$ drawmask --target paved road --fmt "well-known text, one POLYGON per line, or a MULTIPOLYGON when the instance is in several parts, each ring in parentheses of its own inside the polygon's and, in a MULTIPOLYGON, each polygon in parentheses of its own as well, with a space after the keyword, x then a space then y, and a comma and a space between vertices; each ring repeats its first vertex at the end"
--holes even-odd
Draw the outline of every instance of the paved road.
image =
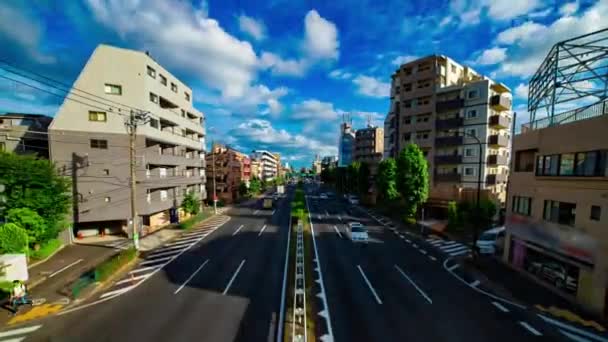
POLYGON ((62 316, 41 321, 42 326, 28 333, 26 341, 254 341, 269 341, 274 339, 280 302, 286 242, 289 220, 289 203, 293 194, 290 190, 286 197, 280 200, 276 211, 260 210, 259 204, 236 208, 229 213, 232 219, 138 287, 108 302, 62 316))
MULTIPOLYGON (((417 242, 408 237, 403 239, 373 221, 361 210, 351 209, 344 201, 318 199, 313 190, 309 186, 309 202, 330 314, 334 341, 523 341, 540 340, 555 341, 564 340, 563 336, 531 314, 505 304, 496 306, 490 298, 476 292, 449 274, 442 266, 445 255, 441 254, 422 241, 417 242), (354 220, 367 224, 370 234, 370 243, 365 246, 353 244, 348 238, 347 223, 354 220)), ((320 328, 319 335, 327 334, 324 317, 318 317, 320 328)))

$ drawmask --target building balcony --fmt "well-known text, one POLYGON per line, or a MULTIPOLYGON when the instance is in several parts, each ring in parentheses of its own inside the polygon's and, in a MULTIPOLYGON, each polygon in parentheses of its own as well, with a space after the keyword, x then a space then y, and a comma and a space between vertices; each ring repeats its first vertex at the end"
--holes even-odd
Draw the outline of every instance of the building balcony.
POLYGON ((461 182, 462 178, 461 174, 457 173, 447 173, 443 174, 435 174, 434 177, 435 182, 461 182))
POLYGON ((464 105, 464 99, 457 98, 457 99, 450 100, 438 102, 436 104, 436 110, 437 112, 441 112, 460 109, 465 106, 464 105))
POLYGON ((447 137, 436 137, 435 140, 435 145, 438 147, 443 147, 461 145, 463 144, 463 137, 461 136, 451 136, 447 137))
POLYGON ((490 165, 507 165, 508 163, 508 159, 506 156, 502 155, 489 155, 487 158, 487 164, 490 165))
POLYGON ((505 183, 507 180, 507 175, 505 174, 499 173, 501 174, 488 174, 486 177, 486 184, 489 185, 494 185, 502 183, 505 183))
POLYGON ((511 127, 510 126, 510 121, 507 117, 499 115, 491 115, 489 119, 489 126, 495 128, 503 129, 511 127))
POLYGON ((492 146, 493 147, 507 147, 508 145, 508 141, 509 141, 507 137, 502 135, 498 135, 494 134, 496 135, 490 135, 488 138, 488 145, 492 146))
POLYGON ((490 106, 491 108, 496 110, 503 111, 510 110, 511 108, 511 100, 509 97, 500 95, 495 95, 490 98, 490 106))
POLYGON ((463 126, 463 118, 450 118, 452 119, 436 120, 435 123, 435 128, 438 130, 444 130, 461 127, 463 126))
POLYGON ((436 155, 434 159, 435 164, 460 164, 462 161, 462 155, 446 155, 438 156, 436 155))

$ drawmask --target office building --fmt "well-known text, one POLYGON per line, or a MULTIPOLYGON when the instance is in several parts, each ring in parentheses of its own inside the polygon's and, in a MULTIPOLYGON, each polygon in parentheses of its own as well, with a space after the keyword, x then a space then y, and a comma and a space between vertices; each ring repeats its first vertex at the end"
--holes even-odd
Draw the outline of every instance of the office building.
POLYGON ((355 136, 351 123, 343 122, 340 126, 339 151, 338 162, 338 166, 345 167, 351 164, 353 160, 353 155, 355 136))
POLYGON ((206 173, 207 184, 206 185, 208 194, 213 194, 213 186, 215 185, 215 193, 218 199, 228 203, 232 203, 239 198, 239 194, 238 190, 242 181, 248 186, 251 178, 251 161, 247 155, 227 146, 219 144, 214 144, 211 151, 205 157, 207 166, 206 173), (213 182, 213 175, 215 175, 215 184, 213 182))
POLYGON ((446 56, 432 55, 401 65, 392 76, 390 111, 385 119, 384 130, 385 137, 384 148, 385 157, 395 157, 408 143, 416 143, 423 151, 429 164, 430 194, 427 206, 435 209, 437 214, 444 215, 448 201, 472 199, 479 183, 484 197, 492 198, 499 206, 504 206, 509 162, 510 137, 512 126, 511 97, 509 88, 477 73, 469 67, 460 65, 446 56), (478 165, 481 157, 481 170, 478 165))
POLYGON ((44 115, 34 114, 12 113, 0 114, 0 152, 5 151, 20 154, 34 154, 42 158, 48 158, 48 128, 53 118, 44 115))
POLYGON ((199 199, 206 199, 204 150, 205 142, 204 115, 193 107, 192 90, 159 64, 147 53, 104 45, 99 45, 88 60, 63 103, 49 128, 50 156, 64 174, 72 178, 74 195, 74 222, 76 227, 97 229, 112 232, 124 231, 131 234, 132 228, 127 226, 131 216, 129 138, 125 123, 133 113, 147 120, 140 121, 136 131, 135 146, 136 177, 137 181, 136 207, 143 234, 173 222, 184 216, 179 208, 186 192, 194 192, 199 199), (80 103, 69 99, 88 92, 87 98, 96 97, 94 102, 81 99, 80 103))
POLYGON ((372 176, 377 174, 377 167, 383 157, 384 147, 384 133, 383 128, 368 126, 367 128, 356 130, 355 137, 354 160, 363 163, 368 163, 370 170, 372 176))
POLYGON ((251 155, 251 159, 257 161, 259 164, 259 169, 260 179, 263 179, 264 181, 268 181, 272 180, 277 177, 279 165, 280 165, 280 155, 264 150, 254 150, 251 155))

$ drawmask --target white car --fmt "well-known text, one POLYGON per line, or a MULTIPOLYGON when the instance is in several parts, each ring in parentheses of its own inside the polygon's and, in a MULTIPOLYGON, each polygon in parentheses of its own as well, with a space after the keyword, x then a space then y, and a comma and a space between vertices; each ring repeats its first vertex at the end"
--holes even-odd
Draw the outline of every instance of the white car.
POLYGON ((361 223, 357 222, 351 222, 348 224, 349 228, 350 237, 353 243, 368 243, 368 234, 367 230, 361 223))
POLYGON ((476 244, 479 249, 480 254, 485 254, 492 255, 496 253, 498 248, 502 248, 504 243, 505 231, 505 226, 501 227, 493 228, 482 233, 478 240, 477 239, 476 244))

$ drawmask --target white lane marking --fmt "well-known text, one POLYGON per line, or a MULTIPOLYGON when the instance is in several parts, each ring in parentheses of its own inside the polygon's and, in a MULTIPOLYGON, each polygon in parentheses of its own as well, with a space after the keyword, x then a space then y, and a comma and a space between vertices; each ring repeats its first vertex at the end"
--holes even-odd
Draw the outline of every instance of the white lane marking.
POLYGON ((133 285, 116 290, 108 292, 105 293, 100 296, 100 298, 110 297, 111 296, 120 294, 128 291, 137 286, 139 284, 135 284, 133 285))
POLYGON ((426 256, 427 252, 427 251, 422 249, 419 249, 420 253, 425 254, 426 256))
POLYGON ((441 240, 444 242, 444 246, 461 245, 461 243, 454 241, 449 241, 441 240))
POLYGON ((338 215, 338 218, 341 222, 342 220, 342 219, 340 215, 338 215))
POLYGON ((193 272, 179 288, 175 290, 174 294, 176 294, 180 292, 187 284, 209 261, 209 259, 207 259, 193 272))
POLYGON ((236 231, 234 232, 233 232, 232 236, 236 235, 243 227, 243 225, 240 225, 236 231))
POLYGON ((525 328, 533 334, 537 336, 542 336, 542 333, 541 333, 537 330, 531 326, 527 323, 523 321, 520 321, 519 324, 525 328))
POLYGON ((171 259, 173 257, 171 256, 166 256, 166 257, 154 259, 148 260, 146 260, 140 263, 138 266, 142 266, 154 264, 166 261, 171 259))
POLYGON ((418 245, 414 243, 411 245, 415 248, 418 248, 418 245))
POLYGON ((151 266, 139 268, 129 272, 129 274, 138 273, 150 270, 153 270, 160 267, 164 266, 164 264, 162 265, 151 266))
POLYGON ((256 215, 258 214, 259 210, 255 210, 253 214, 256 215))
POLYGON ((26 337, 16 337, 18 338, 13 338, 2 340, 0 341, 5 342, 19 342, 24 341, 26 337))
POLYGON ((472 283, 468 284, 473 287, 477 287, 480 283, 480 281, 478 280, 473 281, 472 283))
POLYGON ((43 325, 36 325, 34 326, 26 327, 24 328, 16 329, 5 331, 0 333, 0 338, 8 337, 10 336, 24 334, 30 333, 39 329, 43 325))
POLYGON ((460 252, 450 253, 451 256, 457 256, 471 252, 467 249, 466 250, 458 251, 460 252))
POLYGON ((261 229, 258 235, 259 236, 261 236, 264 231, 265 230, 267 226, 265 224, 261 229))
POLYGON ((561 329, 559 329, 560 333, 568 337, 572 340, 576 342, 590 342, 590 340, 579 336, 566 331, 561 329))
POLYGON ((85 260, 83 259, 79 259, 74 262, 56 271, 49 276, 49 278, 51 278, 60 273, 73 266, 74 266, 79 263, 85 260))
POLYGON ((271 215, 275 215, 274 214, 276 210, 273 210, 271 213, 271 215))
POLYGON ((589 338, 595 341, 604 342, 608 342, 608 339, 599 336, 580 329, 578 329, 570 325, 561 322, 550 318, 540 314, 537 315, 546 322, 560 327, 561 328, 577 333, 581 335, 589 338))
POLYGON ((437 259, 433 256, 429 255, 429 257, 432 261, 436 261, 437 259))
POLYGON ((365 282, 369 288, 376 300, 378 304, 382 304, 382 302, 375 290, 368 279, 359 264, 357 267, 361 274, 365 282))
POLYGON ((457 252, 459 251, 468 249, 468 247, 464 246, 460 245, 462 246, 458 246, 446 248, 441 248, 442 251, 448 253, 457 252))
POLYGON ((279 316, 278 328, 278 332, 276 338, 276 342, 282 342, 284 337, 283 334, 284 325, 285 305, 286 291, 287 283, 288 261, 289 249, 290 245, 291 225, 291 221, 290 219, 288 230, 287 241, 285 255, 285 259, 283 273, 283 280, 281 294, 281 298, 279 316))
POLYGON ((164 252, 172 250, 181 249, 182 249, 185 247, 181 245, 179 246, 175 246, 163 247, 158 250, 153 253, 155 254, 159 252, 164 252))
POLYGON ((508 313, 509 311, 508 309, 499 303, 495 301, 493 301, 492 304, 496 307, 503 312, 508 313))
POLYGON ((113 285, 120 285, 125 283, 137 281, 141 279, 143 279, 149 276, 149 274, 144 274, 142 275, 141 275, 133 277, 129 277, 118 282, 113 285))
POLYGON ((173 242, 169 244, 163 245, 166 247, 171 247, 180 246, 182 247, 189 244, 190 243, 192 243, 192 241, 182 241, 178 242, 173 242))
POLYGON ((163 257, 167 255, 172 255, 180 253, 182 251, 177 249, 175 250, 166 251, 160 252, 162 251, 154 252, 147 257, 146 260, 153 259, 151 258, 163 257))
POLYGON ((410 240, 406 238, 405 240, 407 243, 411 243, 411 240, 410 240))
POLYGON ((329 217, 330 215, 326 209, 325 211, 326 217, 329 217))
POLYGON ((225 295, 229 290, 232 284, 236 278, 241 269, 244 264, 246 260, 244 258, 233 275, 226 287, 224 291, 223 290, 223 295, 225 295))
POLYGON ((341 239, 342 237, 342 236, 340 232, 336 226, 334 225, 333 227, 336 232, 339 236, 341 239))
POLYGON ((449 271, 452 271, 460 267, 460 264, 457 263, 453 265, 448 268, 449 271))
POLYGON ((198 238, 198 236, 193 236, 195 237, 187 237, 179 239, 174 241, 174 243, 181 242, 192 242, 197 240, 198 238))
POLYGON ((440 240, 435 240, 429 241, 427 240, 429 243, 436 247, 442 244, 443 242, 440 240))
POLYGON ((394 266, 398 272, 412 284, 416 289, 429 303, 430 304, 432 304, 432 301, 426 293, 416 285, 414 281, 399 267, 400 266, 395 265, 394 266))

